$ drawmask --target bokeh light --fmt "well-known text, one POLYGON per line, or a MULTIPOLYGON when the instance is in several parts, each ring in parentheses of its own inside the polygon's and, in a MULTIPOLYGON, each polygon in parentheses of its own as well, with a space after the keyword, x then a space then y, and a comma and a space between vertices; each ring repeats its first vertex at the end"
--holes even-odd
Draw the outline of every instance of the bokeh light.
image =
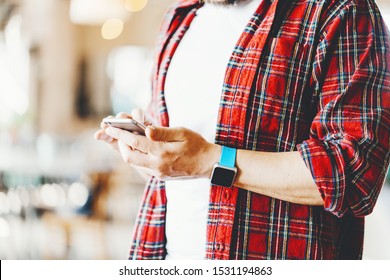
POLYGON ((111 19, 109 20, 108 20, 102 25, 101 32, 102 37, 107 40, 111 40, 116 38, 120 36, 123 30, 124 24, 124 22, 120 19, 111 19))

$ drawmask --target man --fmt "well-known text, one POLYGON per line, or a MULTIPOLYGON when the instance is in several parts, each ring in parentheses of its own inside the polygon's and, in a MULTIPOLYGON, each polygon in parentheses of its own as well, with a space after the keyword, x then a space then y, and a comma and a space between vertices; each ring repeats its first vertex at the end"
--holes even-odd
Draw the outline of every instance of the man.
MULTIPOLYGON (((361 259, 365 216, 371 213, 383 183, 389 163, 390 100, 389 59, 389 41, 388 32, 373 0, 259 0, 237 1, 211 0, 204 3, 189 0, 177 2, 167 14, 162 27, 158 54, 155 62, 152 103, 149 111, 158 124, 147 126, 146 137, 104 126, 95 137, 110 143, 119 150, 124 160, 153 176, 148 183, 137 221, 130 255, 132 259, 361 259)), ((143 114, 135 110, 133 118, 143 121, 143 114)), ((121 113, 120 117, 132 117, 121 113)))

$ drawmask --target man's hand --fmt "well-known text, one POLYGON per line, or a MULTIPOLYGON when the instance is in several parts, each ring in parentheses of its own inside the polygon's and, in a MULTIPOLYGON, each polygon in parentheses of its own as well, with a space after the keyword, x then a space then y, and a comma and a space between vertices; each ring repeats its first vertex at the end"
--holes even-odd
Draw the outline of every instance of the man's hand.
MULTIPOLYGON (((118 141, 110 136, 106 134, 105 130, 110 126, 103 122, 101 122, 101 129, 96 132, 94 136, 96 140, 100 140, 105 142, 110 145, 113 149, 119 152, 118 141)), ((121 113, 117 114, 115 118, 128 118, 133 119, 143 124, 148 125, 152 124, 151 120, 147 120, 143 111, 139 109, 136 109, 132 110, 131 114, 125 113, 121 113)), ((109 116, 108 118, 114 118, 113 116, 109 116)))
POLYGON ((145 136, 133 134, 127 131, 111 127, 105 128, 105 134, 113 140, 121 154, 124 161, 144 170, 148 173, 160 179, 188 178, 191 177, 209 177, 214 163, 218 161, 220 150, 220 146, 209 143, 199 134, 185 128, 168 128, 164 127, 148 126, 145 132, 145 136))
MULTIPOLYGON (((148 125, 145 132, 145 136, 137 135, 127 131, 107 126, 102 123, 102 129, 96 133, 95 137, 108 143, 121 154, 124 161, 133 165, 139 170, 163 180, 178 178, 203 177, 210 177, 213 166, 219 159, 221 151, 221 146, 207 142, 202 136, 195 132, 185 128, 170 128, 148 125)), ((297 151, 287 152, 264 152, 239 149, 237 153, 236 164, 238 171, 234 186, 264 195, 299 204, 323 206, 323 200, 306 165, 297 151)), ((139 117, 139 113, 133 111, 131 115, 122 113, 116 117, 133 117, 138 121, 144 121, 139 117)))

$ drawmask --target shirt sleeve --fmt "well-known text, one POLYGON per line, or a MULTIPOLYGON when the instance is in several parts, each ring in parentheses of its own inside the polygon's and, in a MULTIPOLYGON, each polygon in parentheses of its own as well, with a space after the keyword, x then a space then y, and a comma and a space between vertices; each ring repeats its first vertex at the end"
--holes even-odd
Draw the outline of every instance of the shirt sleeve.
POLYGON ((389 164, 390 102, 390 83, 389 66, 390 60, 389 33, 374 2, 368 1, 348 1, 351 3, 343 7, 334 19, 328 22, 316 51, 311 81, 314 89, 313 97, 316 105, 308 139, 296 147, 310 170, 323 199, 325 209, 340 217, 347 213, 351 213, 356 216, 363 216, 371 213, 383 184, 389 164))

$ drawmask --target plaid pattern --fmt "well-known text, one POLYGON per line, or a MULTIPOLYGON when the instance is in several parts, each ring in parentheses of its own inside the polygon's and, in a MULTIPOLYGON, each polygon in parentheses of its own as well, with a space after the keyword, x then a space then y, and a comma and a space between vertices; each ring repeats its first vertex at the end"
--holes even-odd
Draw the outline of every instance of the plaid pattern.
MULTIPOLYGON (((249 150, 279 152, 298 150, 310 170, 324 200, 324 208, 294 204, 236 188, 211 187, 206 252, 206 259, 361 259, 364 229, 364 216, 371 212, 383 183, 390 157, 389 145, 390 119, 389 34, 373 0, 341 0, 337 1, 317 0, 263 0, 238 41, 228 65, 222 92, 216 138, 216 143, 249 150), (282 22, 274 15, 283 1, 292 3, 283 13, 282 22)), ((161 125, 169 126, 169 118, 164 99, 164 82, 171 57, 201 4, 194 0, 178 2, 167 14, 162 29, 153 82, 153 101, 150 109, 161 125)), ((153 178, 147 188, 138 219, 129 259, 165 259, 164 223, 166 206, 164 183, 153 178)))

